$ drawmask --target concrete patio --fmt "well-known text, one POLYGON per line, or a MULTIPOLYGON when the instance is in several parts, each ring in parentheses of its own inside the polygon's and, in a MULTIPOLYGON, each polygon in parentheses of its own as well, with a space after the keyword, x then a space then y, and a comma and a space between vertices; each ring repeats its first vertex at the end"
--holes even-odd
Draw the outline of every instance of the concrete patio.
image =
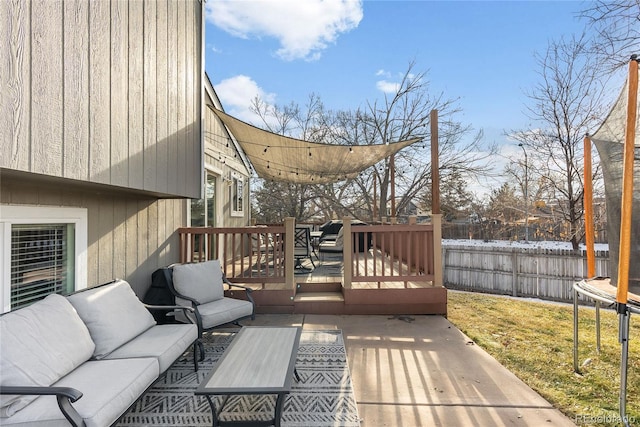
POLYGON ((471 341, 444 317, 435 315, 390 316, 285 314, 261 314, 253 321, 244 321, 244 325, 296 325, 308 329, 342 329, 359 413, 363 427, 398 426, 408 427, 431 426, 575 426, 574 422, 559 411, 471 341))

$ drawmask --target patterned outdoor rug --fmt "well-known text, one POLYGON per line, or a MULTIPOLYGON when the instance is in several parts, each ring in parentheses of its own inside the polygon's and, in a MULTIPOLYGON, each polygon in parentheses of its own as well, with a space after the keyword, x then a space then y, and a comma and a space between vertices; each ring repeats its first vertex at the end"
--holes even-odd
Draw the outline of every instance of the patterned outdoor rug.
MULTIPOLYGON (((302 382, 293 382, 293 392, 286 398, 282 418, 282 425, 293 427, 356 427, 360 425, 341 331, 337 330, 322 331, 302 331, 296 366, 302 382)), ((204 337, 205 357, 197 373, 193 372, 192 350, 188 352, 169 369, 165 378, 158 381, 119 422, 117 426, 186 426, 195 427, 212 425, 212 415, 209 403, 204 396, 194 396, 194 391, 233 339, 235 332, 226 330, 207 333, 204 337)), ((230 398, 220 420, 257 420, 274 418, 275 396, 235 396, 230 398)))

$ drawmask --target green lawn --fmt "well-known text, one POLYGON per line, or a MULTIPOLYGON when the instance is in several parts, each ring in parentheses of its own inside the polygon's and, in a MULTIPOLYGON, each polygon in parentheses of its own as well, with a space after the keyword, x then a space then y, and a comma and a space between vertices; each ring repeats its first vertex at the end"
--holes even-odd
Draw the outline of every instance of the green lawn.
MULTIPOLYGON (((619 398, 621 346, 618 342, 618 316, 613 310, 601 310, 601 354, 596 353, 595 310, 581 306, 579 318, 580 343, 579 348, 579 364, 583 365, 580 374, 573 373, 573 305, 536 302, 476 293, 468 293, 449 291, 448 296, 448 319, 502 364, 579 425, 607 426, 618 425, 619 413, 619 398)), ((627 413, 632 425, 640 425, 640 315, 631 315, 627 399, 627 413)))

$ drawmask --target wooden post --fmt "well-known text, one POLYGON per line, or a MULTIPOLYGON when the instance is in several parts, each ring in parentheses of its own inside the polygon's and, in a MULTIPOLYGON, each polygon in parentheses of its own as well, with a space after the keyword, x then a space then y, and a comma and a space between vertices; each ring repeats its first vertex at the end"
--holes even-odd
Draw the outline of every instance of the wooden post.
POLYGON ((295 286, 296 286, 294 273, 295 267, 294 246, 295 248, 295 218, 287 217, 284 222, 285 228, 285 250, 284 254, 285 258, 285 284, 287 289, 295 290, 295 286))
POLYGON ((624 152, 623 163, 623 171, 620 236, 619 256, 618 265, 618 278, 616 300, 619 304, 626 304, 628 299, 628 283, 631 241, 631 226, 633 202, 633 171, 634 167, 635 131, 637 120, 638 63, 634 58, 633 58, 629 64, 628 94, 624 152))
POLYGON ((431 220, 433 227, 433 248, 434 252, 433 256, 434 264, 434 286, 443 286, 443 269, 442 246, 442 234, 441 230, 442 222, 442 214, 432 214, 431 220))
POLYGON ((373 179, 373 219, 374 221, 378 221, 377 197, 377 181, 376 174, 374 174, 373 179))
POLYGON ((343 220, 343 278, 344 282, 343 285, 345 289, 351 289, 352 285, 353 266, 352 262, 353 250, 352 234, 351 229, 352 229, 350 217, 344 217, 343 220))
POLYGON ((584 192, 583 201, 585 212, 586 253, 587 261, 587 279, 595 278, 595 254, 593 206, 592 166, 591 145, 591 140, 587 134, 584 139, 584 192))
POLYGON ((393 153, 390 158, 390 170, 391 192, 391 217, 390 222, 393 223, 395 222, 396 214, 397 216, 396 209, 395 184, 395 156, 393 153))
POLYGON ((432 184, 431 191, 432 189, 432 214, 440 214, 439 174, 438 139, 438 111, 434 109, 430 114, 431 147, 431 162, 432 184))

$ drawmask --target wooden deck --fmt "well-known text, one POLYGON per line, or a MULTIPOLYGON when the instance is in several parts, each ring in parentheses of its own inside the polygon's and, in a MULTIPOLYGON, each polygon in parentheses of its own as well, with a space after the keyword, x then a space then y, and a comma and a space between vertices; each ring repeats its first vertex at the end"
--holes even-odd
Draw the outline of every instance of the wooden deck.
MULTIPOLYGON (((265 313, 342 314, 446 314, 446 288, 434 285, 433 281, 386 281, 382 282, 364 281, 352 282, 350 289, 343 286, 344 265, 342 253, 319 253, 317 257, 313 256, 314 267, 308 259, 301 263, 306 270, 299 270, 295 275, 295 289, 290 289, 283 280, 279 282, 257 283, 252 281, 243 284, 240 278, 234 281, 254 289, 253 295, 258 307, 258 312, 265 313)), ((359 260, 359 268, 364 271, 382 271, 383 265, 390 266, 391 260, 387 257, 378 256, 359 260)), ((267 270, 275 271, 274 265, 252 265, 253 273, 266 274, 267 270)), ((400 275, 401 270, 406 270, 407 266, 396 264, 394 274, 400 275)), ((240 265, 247 265, 247 260, 236 262, 236 272, 240 265)), ((232 271, 234 266, 228 265, 228 271, 232 271)))
POLYGON ((224 228, 205 228, 193 227, 180 229, 181 262, 192 262, 219 259, 229 280, 252 288, 258 312, 274 313, 363 314, 446 314, 446 290, 442 284, 440 229, 439 217, 435 216, 432 224, 395 224, 352 226, 348 218, 343 219, 343 252, 315 252, 310 259, 297 260, 294 252, 285 248, 293 248, 296 226, 294 218, 287 218, 283 225, 224 228))

